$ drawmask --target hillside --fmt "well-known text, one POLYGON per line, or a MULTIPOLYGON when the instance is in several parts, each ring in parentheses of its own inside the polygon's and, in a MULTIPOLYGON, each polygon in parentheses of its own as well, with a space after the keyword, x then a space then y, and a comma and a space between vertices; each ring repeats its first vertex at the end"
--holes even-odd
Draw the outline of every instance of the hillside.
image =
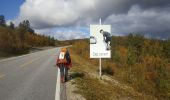
POLYGON ((56 41, 53 37, 42 35, 35 33, 33 29, 30 26, 30 24, 28 20, 23 20, 25 21, 21 22, 20 23, 17 27, 13 24, 15 23, 10 22, 10 25, 8 25, 5 23, 5 19, 4 16, 1 15, 0 18, 0 56, 13 55, 19 54, 28 53, 31 48, 34 47, 52 46, 54 46, 56 45, 56 41))
POLYGON ((102 59, 103 80, 99 80, 96 76, 98 76, 98 59, 89 59, 89 40, 81 40, 74 43, 73 47, 70 48, 73 60, 73 67, 71 70, 72 75, 77 78, 73 82, 78 87, 77 93, 81 94, 84 97, 88 100, 107 100, 128 98, 131 99, 140 99, 142 98, 148 100, 161 99, 166 100, 170 99, 170 40, 161 40, 147 39, 142 36, 138 35, 134 35, 130 34, 129 36, 123 37, 112 37, 112 54, 111 59, 102 59))

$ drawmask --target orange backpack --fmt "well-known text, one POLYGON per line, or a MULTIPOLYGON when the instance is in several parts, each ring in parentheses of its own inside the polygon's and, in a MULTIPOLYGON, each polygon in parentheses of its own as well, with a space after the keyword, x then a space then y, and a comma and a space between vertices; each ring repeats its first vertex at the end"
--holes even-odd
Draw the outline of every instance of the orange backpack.
POLYGON ((60 51, 58 59, 58 64, 66 64, 67 62, 65 55, 66 55, 67 49, 66 48, 62 48, 60 51))

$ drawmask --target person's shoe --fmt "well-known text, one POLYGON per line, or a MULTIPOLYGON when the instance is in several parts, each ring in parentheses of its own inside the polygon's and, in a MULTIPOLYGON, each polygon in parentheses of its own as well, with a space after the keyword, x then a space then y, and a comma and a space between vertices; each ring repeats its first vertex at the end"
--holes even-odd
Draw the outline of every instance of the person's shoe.
POLYGON ((66 78, 65 76, 65 82, 69 81, 68 80, 67 76, 66 78))

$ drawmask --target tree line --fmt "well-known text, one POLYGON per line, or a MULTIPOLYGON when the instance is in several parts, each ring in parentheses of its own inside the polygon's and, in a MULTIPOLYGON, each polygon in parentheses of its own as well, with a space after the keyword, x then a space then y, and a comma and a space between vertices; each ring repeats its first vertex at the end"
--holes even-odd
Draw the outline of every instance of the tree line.
POLYGON ((7 26, 5 18, 3 15, 0 15, 0 51, 8 53, 14 53, 16 54, 25 53, 29 52, 30 48, 34 47, 47 46, 55 46, 55 41, 54 37, 47 36, 38 34, 31 28, 30 23, 28 20, 23 20, 25 21, 20 22, 18 26, 14 26, 16 25, 12 22, 11 21, 9 26, 8 24, 7 26))

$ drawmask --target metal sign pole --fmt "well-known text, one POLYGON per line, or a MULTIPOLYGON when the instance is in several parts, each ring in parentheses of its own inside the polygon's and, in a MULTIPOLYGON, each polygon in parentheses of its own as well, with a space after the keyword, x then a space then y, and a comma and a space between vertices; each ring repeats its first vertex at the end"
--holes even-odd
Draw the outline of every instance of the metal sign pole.
POLYGON ((102 72, 101 69, 102 71, 101 66, 101 58, 99 58, 99 69, 100 79, 102 79, 102 72))
MULTIPOLYGON (((100 79, 102 79, 102 71, 101 62, 101 58, 99 58, 99 71, 100 79)), ((101 25, 101 17, 99 20, 99 24, 101 25)))

